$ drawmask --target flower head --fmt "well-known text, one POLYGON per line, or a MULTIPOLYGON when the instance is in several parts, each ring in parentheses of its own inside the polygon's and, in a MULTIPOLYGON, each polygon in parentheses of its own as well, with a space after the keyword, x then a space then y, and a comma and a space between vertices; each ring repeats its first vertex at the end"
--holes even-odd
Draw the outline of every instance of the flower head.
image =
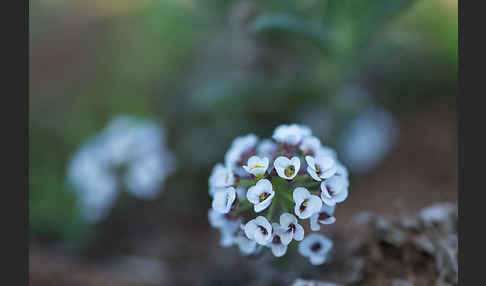
POLYGON ((260 143, 256 136, 252 134, 235 139, 225 156, 225 164, 215 164, 209 179, 210 194, 213 198, 211 210, 208 214, 210 225, 221 232, 221 244, 225 246, 236 245, 243 255, 250 255, 268 249, 276 257, 285 256, 288 246, 294 241, 300 241, 299 249, 315 265, 324 263, 331 244, 320 235, 311 234, 304 239, 304 225, 309 218, 311 231, 319 230, 321 224, 332 224, 335 220, 333 203, 340 202, 347 196, 349 184, 347 170, 338 160, 336 152, 327 146, 323 146, 318 138, 313 136, 309 128, 301 125, 293 124, 276 127, 272 139, 263 139, 260 143))
POLYGON ((315 265, 319 265, 323 264, 326 260, 329 252, 332 248, 333 244, 331 240, 323 235, 317 234, 310 234, 300 243, 298 249, 300 254, 304 256, 309 258, 311 264, 315 265))
POLYGON ((260 179, 255 186, 249 188, 247 193, 247 197, 248 201, 254 204, 254 211, 257 213, 262 211, 266 209, 272 202, 273 197, 275 196, 275 192, 273 190, 272 185, 270 181, 266 179, 260 179))
POLYGON ((276 159, 274 163, 275 169, 278 175, 282 178, 289 180, 293 179, 298 173, 300 169, 300 160, 299 158, 295 156, 290 159, 287 158, 287 157, 281 156, 277 158, 276 159))

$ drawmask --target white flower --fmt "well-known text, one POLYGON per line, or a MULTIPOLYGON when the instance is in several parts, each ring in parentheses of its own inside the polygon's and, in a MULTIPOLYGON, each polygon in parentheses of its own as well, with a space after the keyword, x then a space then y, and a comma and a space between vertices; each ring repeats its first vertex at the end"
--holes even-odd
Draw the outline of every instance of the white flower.
POLYGON ((210 225, 214 228, 220 229, 227 228, 228 225, 239 224, 237 225, 241 224, 241 219, 230 219, 228 215, 218 212, 211 208, 208 212, 208 218, 210 225))
POLYGON ((248 161, 247 165, 243 166, 243 167, 247 172, 256 176, 257 177, 262 177, 265 173, 268 167, 269 163, 269 159, 265 157, 264 157, 253 156, 248 159, 248 161))
POLYGON ((265 139, 261 141, 257 148, 257 154, 261 157, 267 157, 271 159, 274 157, 278 149, 278 145, 273 142, 273 141, 269 139, 265 139))
POLYGON ((354 172, 361 173, 369 172, 379 164, 396 144, 399 133, 397 122, 387 110, 378 106, 373 106, 362 112, 348 124, 339 141, 339 149, 345 161, 354 172))
POLYGON ((290 180, 294 178, 296 176, 300 169, 300 160, 299 158, 295 156, 290 159, 287 159, 289 158, 283 156, 279 156, 274 162, 274 164, 277 174, 281 177, 285 179, 290 180))
POLYGON ((320 198, 315 195, 311 195, 307 188, 299 187, 294 190, 293 195, 293 199, 295 203, 294 211, 297 216, 301 219, 306 219, 310 217, 315 213, 316 213, 320 210, 322 206, 322 202, 320 198))
POLYGON ((130 194, 142 199, 152 199, 162 190, 161 186, 165 179, 176 167, 175 157, 165 148, 165 132, 159 125, 149 119, 144 119, 128 116, 117 116, 109 122, 103 131, 87 141, 74 156, 67 169, 69 181, 73 186, 78 197, 78 203, 85 218, 91 222, 99 221, 108 214, 116 199, 123 186, 130 194), (127 172, 118 172, 122 170, 127 172))
POLYGON ((274 131, 272 138, 280 143, 292 145, 297 145, 301 142, 304 137, 311 136, 312 133, 309 127, 302 125, 294 124, 289 125, 281 125, 277 127, 274 131))
POLYGON ((257 244, 256 241, 248 239, 245 235, 240 232, 236 239, 236 243, 238 244, 240 252, 245 255, 249 255, 255 253, 257 248, 257 244))
POLYGON ((320 186, 321 188, 321 198, 323 202, 327 205, 332 206, 343 201, 347 198, 348 194, 348 181, 346 177, 340 175, 336 175, 322 182, 320 186))
POLYGON ((235 205, 237 202, 237 196, 236 191, 233 187, 229 187, 227 188, 218 190, 214 193, 214 197, 212 203, 212 208, 216 211, 225 214, 229 212, 235 205))
POLYGON ((272 200, 275 195, 272 185, 270 181, 266 179, 260 179, 256 184, 256 185, 249 188, 247 193, 247 197, 248 201, 254 204, 254 211, 258 213, 266 209, 272 202, 272 200))
POLYGON ((270 242, 269 242, 267 246, 270 247, 272 252, 274 256, 279 257, 283 256, 286 253, 287 249, 287 244, 284 244, 281 236, 284 231, 277 223, 273 223, 272 226, 274 231, 273 232, 272 238, 270 242))
POLYGON ((262 216, 259 216, 254 219, 250 220, 245 226, 244 231, 246 236, 251 240, 255 240, 258 244, 262 245, 266 245, 271 241, 272 237, 272 226, 266 218, 262 216))
POLYGON ((228 187, 233 185, 234 183, 234 176, 230 168, 225 167, 223 164, 219 163, 214 166, 209 179, 210 195, 213 195, 216 189, 228 187))
POLYGON ((313 136, 308 136, 303 139, 301 145, 298 147, 305 153, 310 153, 314 155, 316 154, 321 147, 321 142, 317 137, 313 136))
POLYGON ((336 161, 337 157, 336 151, 329 147, 325 146, 319 146, 321 147, 317 149, 314 154, 314 157, 326 156, 334 158, 336 161))
POLYGON ((231 147, 230 147, 225 155, 225 165, 232 169, 236 173, 243 176, 245 171, 240 168, 240 167, 243 162, 245 155, 252 151, 255 147, 258 141, 257 135, 252 134, 248 134, 248 135, 235 138, 232 143, 231 147))
POLYGON ((310 234, 299 244, 298 249, 300 254, 310 259, 311 264, 316 265, 320 265, 324 263, 327 259, 328 254, 331 249, 333 245, 332 241, 326 237, 322 235, 318 234, 310 234))
POLYGON ((306 156, 305 159, 307 163, 308 167, 307 166, 307 171, 312 178, 317 181, 321 181, 322 179, 326 179, 334 175, 336 171, 335 161, 332 157, 328 156, 320 156, 315 158, 311 156, 306 156))
POLYGON ((141 158, 140 160, 134 161, 127 171, 127 173, 124 179, 127 189, 135 196, 144 199, 152 199, 157 195, 160 185, 165 179, 168 173, 172 171, 171 163, 173 160, 171 156, 168 156, 164 159, 159 156, 148 156, 147 154, 146 158, 141 158))
POLYGON ((287 245, 292 241, 290 240, 294 239, 297 241, 301 241, 304 237, 304 231, 303 227, 299 224, 298 223, 297 218, 293 215, 289 213, 283 213, 280 217, 280 226, 282 229, 282 233, 280 234, 280 238, 283 244, 287 245))
POLYGON ((220 228, 221 234, 220 243, 223 247, 227 247, 233 245, 237 243, 238 233, 240 230, 241 221, 240 220, 236 220, 234 221, 229 221, 223 225, 224 226, 220 228))
POLYGON ((325 204, 324 203, 320 211, 310 217, 310 226, 312 231, 316 231, 320 230, 320 226, 319 223, 322 224, 333 224, 336 220, 336 219, 333 215, 335 208, 335 206, 329 206, 325 204))

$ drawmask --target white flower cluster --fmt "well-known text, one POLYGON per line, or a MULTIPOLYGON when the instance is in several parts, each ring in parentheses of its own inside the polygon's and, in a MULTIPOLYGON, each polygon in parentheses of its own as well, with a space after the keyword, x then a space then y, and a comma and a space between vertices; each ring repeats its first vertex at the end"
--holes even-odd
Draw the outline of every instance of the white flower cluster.
POLYGON ((208 215, 211 226, 221 231, 221 245, 226 246, 237 245, 243 254, 248 255, 261 251, 266 246, 277 258, 286 254, 288 245, 294 240, 300 242, 298 249, 301 255, 308 257, 312 264, 319 265, 324 263, 332 246, 332 241, 321 234, 310 234, 305 237, 304 220, 309 219, 310 231, 319 231, 321 225, 334 223, 336 219, 333 215, 336 205, 347 199, 349 183, 347 169, 337 160, 336 153, 331 149, 322 145, 319 139, 313 136, 311 130, 306 126, 293 124, 276 127, 272 139, 258 140, 257 136, 251 134, 235 139, 225 156, 225 164, 218 163, 213 169, 209 179, 209 193, 212 198, 212 206, 208 215))
POLYGON ((69 182, 73 185, 82 214, 89 222, 96 222, 107 215, 121 189, 125 189, 131 194, 142 199, 153 199, 161 189, 161 185, 169 174, 173 172, 176 162, 174 156, 165 148, 165 131, 154 122, 148 119, 140 119, 129 116, 118 116, 111 121, 104 130, 86 142, 81 147, 74 155, 67 169, 69 182))

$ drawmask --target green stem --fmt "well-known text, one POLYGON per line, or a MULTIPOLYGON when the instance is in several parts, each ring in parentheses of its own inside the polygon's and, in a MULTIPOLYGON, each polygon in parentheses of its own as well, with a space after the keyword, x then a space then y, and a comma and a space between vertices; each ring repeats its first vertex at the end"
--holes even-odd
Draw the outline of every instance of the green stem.
POLYGON ((272 201, 272 202, 269 208, 265 217, 271 222, 272 222, 274 210, 275 210, 275 205, 276 207, 277 203, 276 201, 272 201))

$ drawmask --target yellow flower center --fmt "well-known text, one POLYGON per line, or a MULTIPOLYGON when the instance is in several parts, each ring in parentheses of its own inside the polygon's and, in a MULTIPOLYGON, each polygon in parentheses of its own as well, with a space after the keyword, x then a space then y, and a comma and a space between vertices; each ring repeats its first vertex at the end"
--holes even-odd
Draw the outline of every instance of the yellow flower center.
POLYGON ((308 204, 308 201, 306 200, 304 200, 300 207, 300 211, 303 212, 306 208, 308 204))
POLYGON ((292 166, 288 166, 290 167, 285 168, 284 172, 287 177, 291 177, 295 172, 295 167, 291 165, 292 166))
POLYGON ((262 165, 256 164, 249 169, 250 171, 256 169, 257 168, 261 168, 265 166, 262 165))
POLYGON ((266 193, 262 193, 259 197, 260 202, 261 202, 268 198, 270 195, 269 193, 265 192, 266 193))

